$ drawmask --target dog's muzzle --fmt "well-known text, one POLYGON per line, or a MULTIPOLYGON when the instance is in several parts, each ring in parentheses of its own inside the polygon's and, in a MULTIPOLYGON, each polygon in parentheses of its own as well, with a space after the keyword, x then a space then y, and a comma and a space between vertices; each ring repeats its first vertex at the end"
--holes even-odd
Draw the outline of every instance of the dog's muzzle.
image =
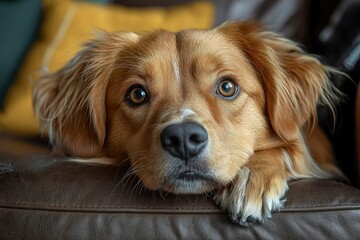
POLYGON ((188 161, 192 158, 197 156, 203 151, 206 146, 208 142, 208 136, 207 132, 204 127, 197 123, 193 122, 187 122, 183 123, 179 123, 170 125, 165 128, 161 133, 160 137, 162 146, 164 150, 165 150, 173 156, 182 160, 188 161))

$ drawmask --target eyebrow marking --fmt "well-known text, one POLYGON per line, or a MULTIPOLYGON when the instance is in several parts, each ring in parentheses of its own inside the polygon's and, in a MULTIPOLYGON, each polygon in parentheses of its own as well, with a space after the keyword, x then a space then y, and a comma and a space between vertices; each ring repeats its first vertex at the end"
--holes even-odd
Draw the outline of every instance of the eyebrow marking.
POLYGON ((196 115, 194 111, 190 108, 185 108, 181 109, 180 121, 184 120, 190 116, 196 115))
POLYGON ((196 116, 196 113, 190 108, 184 107, 182 107, 178 109, 170 109, 164 112, 160 119, 161 122, 176 123, 181 122, 185 120, 189 117, 192 116, 196 116))

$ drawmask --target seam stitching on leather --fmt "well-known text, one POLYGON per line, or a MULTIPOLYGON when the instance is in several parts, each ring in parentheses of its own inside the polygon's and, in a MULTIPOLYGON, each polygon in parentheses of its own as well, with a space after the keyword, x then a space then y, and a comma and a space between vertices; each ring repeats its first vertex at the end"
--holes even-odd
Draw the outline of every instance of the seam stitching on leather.
MULTIPOLYGON (((102 206, 80 205, 73 205, 53 204, 49 204, 45 205, 42 203, 28 203, 20 202, 4 201, 0 201, 0 204, 13 205, 32 207, 33 206, 40 206, 45 208, 48 207, 70 208, 85 209, 112 209, 116 208, 123 209, 151 209, 162 210, 160 209, 167 210, 217 210, 213 208, 183 208, 161 207, 154 207, 134 206, 122 205, 108 206, 110 205, 102 206)), ((334 207, 332 208, 341 207, 349 207, 360 208, 360 202, 355 202, 357 203, 349 204, 342 204, 332 205, 326 204, 314 205, 310 205, 298 207, 292 207, 286 208, 286 207, 280 211, 294 210, 305 209, 303 210, 309 209, 325 207, 334 207)), ((17 207, 15 206, 0 206, 1 207, 17 207)))

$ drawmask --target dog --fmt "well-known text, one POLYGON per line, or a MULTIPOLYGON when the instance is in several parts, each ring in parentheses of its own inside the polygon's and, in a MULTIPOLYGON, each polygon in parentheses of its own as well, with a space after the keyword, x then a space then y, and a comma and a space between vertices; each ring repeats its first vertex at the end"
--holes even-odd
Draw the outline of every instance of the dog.
POLYGON ((335 164, 329 141, 318 126, 316 109, 319 104, 326 105, 334 112, 333 103, 337 97, 336 91, 329 80, 329 75, 338 72, 305 52, 296 44, 254 22, 229 22, 210 30, 186 30, 174 33, 163 30, 140 34, 127 32, 117 33, 101 33, 94 39, 89 41, 77 55, 56 73, 46 74, 35 83, 33 93, 34 106, 42 128, 56 149, 72 156, 84 159, 107 157, 115 159, 119 162, 130 161, 133 170, 147 189, 162 190, 178 194, 199 194, 212 191, 216 203, 222 208, 227 210, 232 221, 244 226, 254 221, 261 222, 271 217, 272 212, 282 209, 289 180, 303 178, 329 178, 341 174, 335 164))

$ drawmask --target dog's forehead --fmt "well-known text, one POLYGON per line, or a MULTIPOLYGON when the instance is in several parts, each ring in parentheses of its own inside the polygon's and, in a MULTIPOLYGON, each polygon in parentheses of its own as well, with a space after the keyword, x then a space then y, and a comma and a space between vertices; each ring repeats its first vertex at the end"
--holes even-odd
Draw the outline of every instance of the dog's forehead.
POLYGON ((221 33, 214 30, 185 30, 183 31, 174 33, 165 31, 161 31, 145 35, 139 45, 140 46, 141 62, 150 73, 145 75, 153 75, 160 74, 169 76, 174 74, 174 78, 178 83, 184 80, 190 78, 194 79, 195 75, 206 74, 210 74, 222 68, 226 68, 233 69, 238 68, 240 63, 245 62, 245 58, 240 49, 235 46, 221 33))
POLYGON ((177 44, 179 51, 184 51, 191 55, 195 55, 204 53, 208 53, 215 54, 219 51, 226 52, 231 52, 232 48, 229 41, 224 35, 219 32, 213 29, 211 30, 186 30, 176 33, 176 38, 177 44))
POLYGON ((207 64, 211 64, 220 63, 229 64, 228 59, 230 57, 239 60, 243 60, 244 57, 240 49, 239 49, 228 40, 224 35, 219 32, 213 29, 211 30, 187 30, 179 32, 175 34, 175 39, 177 48, 177 52, 179 56, 183 61, 192 64, 196 65, 191 67, 206 67, 204 66, 197 66, 196 63, 202 62, 207 64))
POLYGON ((175 50, 180 53, 185 53, 189 56, 203 52, 212 53, 214 54, 219 51, 230 51, 234 49, 229 49, 230 42, 221 32, 213 30, 185 30, 178 32, 159 31, 150 33, 144 35, 139 43, 142 45, 146 42, 146 47, 145 51, 151 52, 153 51, 168 52, 168 51, 172 52, 175 50))

